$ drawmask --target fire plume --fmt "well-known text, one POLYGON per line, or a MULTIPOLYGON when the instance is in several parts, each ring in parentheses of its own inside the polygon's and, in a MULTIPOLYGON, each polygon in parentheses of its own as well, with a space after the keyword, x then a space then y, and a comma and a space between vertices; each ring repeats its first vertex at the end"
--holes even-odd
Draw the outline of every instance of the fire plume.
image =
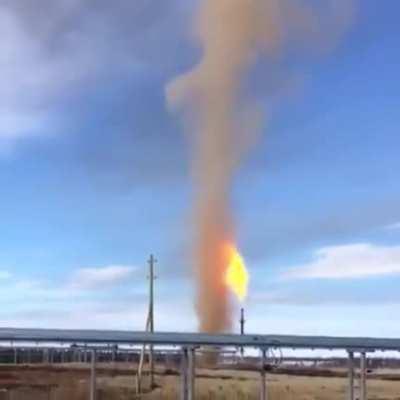
POLYGON ((226 244, 225 252, 226 252, 227 263, 227 267, 225 275, 225 284, 229 289, 240 301, 244 301, 247 295, 247 290, 249 279, 249 275, 244 261, 242 257, 239 252, 234 245, 230 244, 226 244))
POLYGON ((297 88, 299 74, 285 76, 285 66, 290 73, 297 64, 290 65, 291 55, 299 55, 307 41, 314 36, 318 42, 325 37, 330 42, 347 24, 351 15, 349 7, 353 0, 300 1, 286 0, 202 0, 195 25, 196 37, 202 49, 200 60, 192 69, 168 84, 166 91, 169 108, 184 112, 185 125, 193 132, 193 152, 192 156, 193 174, 194 254, 197 289, 197 309, 200 331, 211 333, 226 332, 232 329, 232 310, 228 292, 232 292, 240 300, 245 299, 249 279, 244 262, 232 241, 235 231, 235 217, 230 198, 236 171, 243 157, 253 144, 264 118, 264 100, 257 105, 257 97, 270 87, 267 104, 276 104, 272 97, 278 95, 277 99, 297 88), (256 98, 252 99, 253 85, 261 79, 261 73, 255 81, 244 79, 257 62, 261 54, 267 62, 265 70, 266 82, 255 90, 256 98), (296 83, 293 88, 289 82, 296 83), (329 28, 335 27, 333 33, 329 28))

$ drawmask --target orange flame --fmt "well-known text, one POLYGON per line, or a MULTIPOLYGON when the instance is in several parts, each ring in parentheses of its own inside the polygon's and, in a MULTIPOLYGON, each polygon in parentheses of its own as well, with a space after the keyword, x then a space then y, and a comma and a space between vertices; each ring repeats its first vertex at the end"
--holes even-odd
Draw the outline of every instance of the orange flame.
POLYGON ((226 247, 227 267, 225 277, 225 284, 230 290, 240 301, 244 301, 247 295, 247 290, 249 279, 249 275, 247 270, 243 259, 239 252, 233 244, 227 244, 226 247))

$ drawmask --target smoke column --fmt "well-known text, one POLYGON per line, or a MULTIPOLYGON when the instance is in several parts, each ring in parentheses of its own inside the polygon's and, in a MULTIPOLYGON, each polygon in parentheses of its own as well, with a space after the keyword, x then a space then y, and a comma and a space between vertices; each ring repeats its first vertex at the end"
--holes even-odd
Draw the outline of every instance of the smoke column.
POLYGON ((297 9, 285 7, 289 2, 282 0, 203 0, 197 18, 196 33, 203 50, 202 57, 198 65, 192 71, 178 78, 167 86, 167 99, 170 106, 174 108, 184 107, 190 122, 190 127, 194 132, 194 149, 193 162, 195 185, 195 248, 194 259, 197 277, 197 308, 201 331, 210 332, 221 332, 230 330, 232 324, 229 299, 224 280, 227 265, 224 252, 224 244, 234 241, 234 222, 230 202, 230 191, 234 172, 258 125, 259 115, 243 93, 242 83, 246 73, 261 53, 275 57, 287 33, 281 28, 295 19, 300 24, 307 20, 306 14, 299 14, 297 9))

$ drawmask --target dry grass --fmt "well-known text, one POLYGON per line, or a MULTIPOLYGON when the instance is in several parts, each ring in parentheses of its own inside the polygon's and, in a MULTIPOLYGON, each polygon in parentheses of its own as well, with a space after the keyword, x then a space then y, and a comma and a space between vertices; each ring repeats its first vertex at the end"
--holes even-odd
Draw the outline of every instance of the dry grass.
MULTIPOLYGON (((55 366, 48 368, 39 367, 31 368, 2 366, 0 370, 0 400, 86 400, 88 396, 88 385, 89 371, 86 366, 65 367, 55 366)), ((267 375, 267 381, 269 400, 327 400, 346 399, 347 382, 346 378, 336 377, 317 377, 278 375, 267 375)), ((259 387, 260 383, 258 373, 253 371, 228 371, 199 369, 197 373, 196 386, 196 399, 203 400, 219 399, 224 400, 251 400, 259 399, 259 387)), ((136 398, 135 389, 134 369, 122 365, 111 367, 99 367, 98 390, 99 400, 132 400, 136 398)), ((171 400, 179 398, 179 376, 172 374, 166 374, 165 369, 159 368, 156 377, 156 382, 159 387, 150 393, 144 394, 140 398, 144 400, 171 400)), ((369 400, 400 400, 400 381, 391 381, 371 378, 368 382, 369 400)))
MULTIPOLYGON (((343 378, 300 377, 281 375, 268 375, 267 381, 269 400, 329 400, 346 399, 347 386, 347 380, 343 378)), ((196 398, 200 400, 209 400, 213 399, 230 400, 252 400, 259 399, 259 388, 260 384, 258 375, 255 373, 249 373, 245 374, 238 372, 234 372, 230 379, 221 379, 217 377, 203 378, 196 379, 196 398)), ((369 399, 380 400, 400 400, 400 382, 375 380, 368 381, 369 399)), ((161 389, 146 398, 150 399, 178 399, 178 394, 179 382, 177 377, 162 377, 160 382, 161 389)))

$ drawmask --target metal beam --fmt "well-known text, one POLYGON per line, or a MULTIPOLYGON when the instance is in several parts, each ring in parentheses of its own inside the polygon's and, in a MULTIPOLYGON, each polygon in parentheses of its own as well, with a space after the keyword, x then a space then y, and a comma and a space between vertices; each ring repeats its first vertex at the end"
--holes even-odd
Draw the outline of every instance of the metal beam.
POLYGON ((145 332, 114 331, 100 330, 69 330, 0 328, 0 342, 30 342, 100 344, 98 343, 129 344, 175 345, 180 346, 225 346, 263 348, 281 348, 302 349, 306 348, 336 350, 351 350, 355 352, 382 350, 387 351, 400 351, 400 339, 341 337, 304 336, 272 335, 240 335, 192 333, 157 332, 153 333, 145 332))

